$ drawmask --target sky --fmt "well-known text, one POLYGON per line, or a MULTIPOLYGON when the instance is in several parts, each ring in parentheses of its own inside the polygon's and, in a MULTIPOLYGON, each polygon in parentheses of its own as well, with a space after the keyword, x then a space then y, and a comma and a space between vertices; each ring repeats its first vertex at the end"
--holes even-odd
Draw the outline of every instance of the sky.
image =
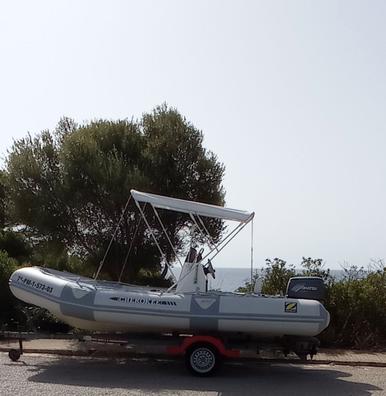
MULTIPOLYGON (((164 102, 176 108, 204 134, 204 146, 215 153, 226 168, 224 183, 227 207, 255 211, 254 232, 254 264, 260 268, 267 257, 279 257, 299 266, 302 256, 324 258, 327 267, 338 269, 345 263, 366 266, 371 259, 386 259, 386 1, 364 1, 252 0, 216 1, 186 0, 96 1, 0 1, 0 155, 3 161, 14 139, 54 127, 63 115, 82 123, 96 118, 117 119, 137 117, 164 102)), ((250 231, 244 230, 242 235, 227 247, 215 264, 224 267, 248 267, 250 262, 250 231)))

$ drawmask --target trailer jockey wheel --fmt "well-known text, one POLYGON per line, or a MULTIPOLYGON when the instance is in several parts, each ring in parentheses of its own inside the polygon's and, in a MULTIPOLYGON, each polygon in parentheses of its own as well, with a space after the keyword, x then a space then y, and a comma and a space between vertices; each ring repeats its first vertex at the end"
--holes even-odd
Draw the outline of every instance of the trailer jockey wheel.
POLYGON ((11 349, 8 354, 10 359, 15 362, 18 361, 21 355, 21 352, 20 351, 15 349, 11 349))
POLYGON ((185 362, 187 367, 194 375, 199 376, 208 376, 212 375, 216 372, 219 367, 221 359, 218 353, 215 348, 209 345, 205 344, 199 344, 191 346, 186 352, 185 357, 185 362))

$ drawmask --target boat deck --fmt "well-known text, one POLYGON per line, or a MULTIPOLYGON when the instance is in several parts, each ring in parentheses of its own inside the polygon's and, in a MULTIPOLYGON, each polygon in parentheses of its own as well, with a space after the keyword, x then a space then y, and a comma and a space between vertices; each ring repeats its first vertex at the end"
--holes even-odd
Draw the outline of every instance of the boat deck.
MULTIPOLYGON (((76 283, 81 286, 93 287, 96 290, 108 290, 134 292, 150 292, 162 294, 167 292, 167 288, 156 288, 149 286, 142 286, 114 281, 98 280, 64 271, 57 270, 40 267, 38 268, 42 273, 62 279, 68 281, 76 283)), ((183 294, 222 295, 228 295, 251 296, 250 294, 214 290, 212 291, 197 293, 185 293, 183 294)), ((169 294, 177 294, 170 290, 169 294)), ((251 295, 257 297, 257 295, 251 295)))

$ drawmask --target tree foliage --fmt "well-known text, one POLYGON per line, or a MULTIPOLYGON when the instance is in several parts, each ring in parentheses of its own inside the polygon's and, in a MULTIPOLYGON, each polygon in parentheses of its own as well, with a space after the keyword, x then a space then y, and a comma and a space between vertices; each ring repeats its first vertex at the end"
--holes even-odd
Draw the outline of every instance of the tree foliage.
MULTIPOLYGON (((22 226, 37 246, 54 246, 60 254, 78 256, 90 267, 95 268, 101 259, 123 211, 132 188, 175 197, 222 205, 224 201, 222 182, 224 168, 214 155, 203 147, 203 135, 176 110, 163 105, 146 114, 138 121, 121 120, 117 121, 99 120, 78 126, 71 119, 62 119, 54 131, 44 131, 34 137, 28 136, 15 142, 7 158, 7 173, 13 224, 22 226)), ((106 275, 116 279, 132 238, 135 237, 127 268, 126 279, 134 280, 140 268, 151 271, 159 271, 161 257, 143 223, 134 202, 130 201, 105 265, 106 275)), ((173 242, 181 252, 184 248, 184 237, 180 231, 191 220, 185 215, 160 211, 160 215, 173 242)), ((207 220, 206 225, 215 239, 219 238, 223 227, 221 221, 207 220)), ((156 230, 157 235, 169 261, 175 257, 165 237, 156 230)), ((145 207, 146 212, 152 225, 156 225, 157 221, 150 207, 145 207)))
POLYGON ((30 258, 32 254, 32 249, 30 245, 24 236, 20 233, 15 232, 8 229, 0 230, 0 251, 4 251, 12 258, 16 260, 20 263, 27 262, 30 258))
POLYGON ((6 188, 7 184, 6 179, 6 174, 4 171, 0 170, 0 229, 2 229, 5 227, 7 220, 7 197, 6 188))

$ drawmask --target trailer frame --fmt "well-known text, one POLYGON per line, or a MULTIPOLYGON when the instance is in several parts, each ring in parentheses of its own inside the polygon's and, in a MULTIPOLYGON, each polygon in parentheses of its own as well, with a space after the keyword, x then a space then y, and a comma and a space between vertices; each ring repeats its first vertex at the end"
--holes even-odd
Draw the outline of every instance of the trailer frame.
MULTIPOLYGON (((138 347, 142 352, 138 355, 145 356, 152 356, 157 348, 163 350, 156 356, 166 356, 184 359, 187 369, 193 374, 199 376, 207 376, 215 374, 221 366, 224 360, 243 358, 257 358, 261 351, 268 350, 281 352, 286 358, 292 350, 303 363, 310 355, 311 360, 318 350, 319 342, 316 338, 285 337, 278 339, 264 339, 242 338, 224 334, 179 334, 175 333, 159 334, 116 334, 94 333, 49 334, 36 332, 18 332, 2 331, 0 335, 1 340, 11 342, 18 341, 18 348, 12 348, 8 350, 8 357, 16 363, 25 352, 23 341, 38 339, 78 340, 80 342, 97 344, 118 345, 127 349, 125 355, 136 355, 129 349, 138 347)), ((92 356, 96 349, 91 347, 88 354, 82 356, 92 356)))

